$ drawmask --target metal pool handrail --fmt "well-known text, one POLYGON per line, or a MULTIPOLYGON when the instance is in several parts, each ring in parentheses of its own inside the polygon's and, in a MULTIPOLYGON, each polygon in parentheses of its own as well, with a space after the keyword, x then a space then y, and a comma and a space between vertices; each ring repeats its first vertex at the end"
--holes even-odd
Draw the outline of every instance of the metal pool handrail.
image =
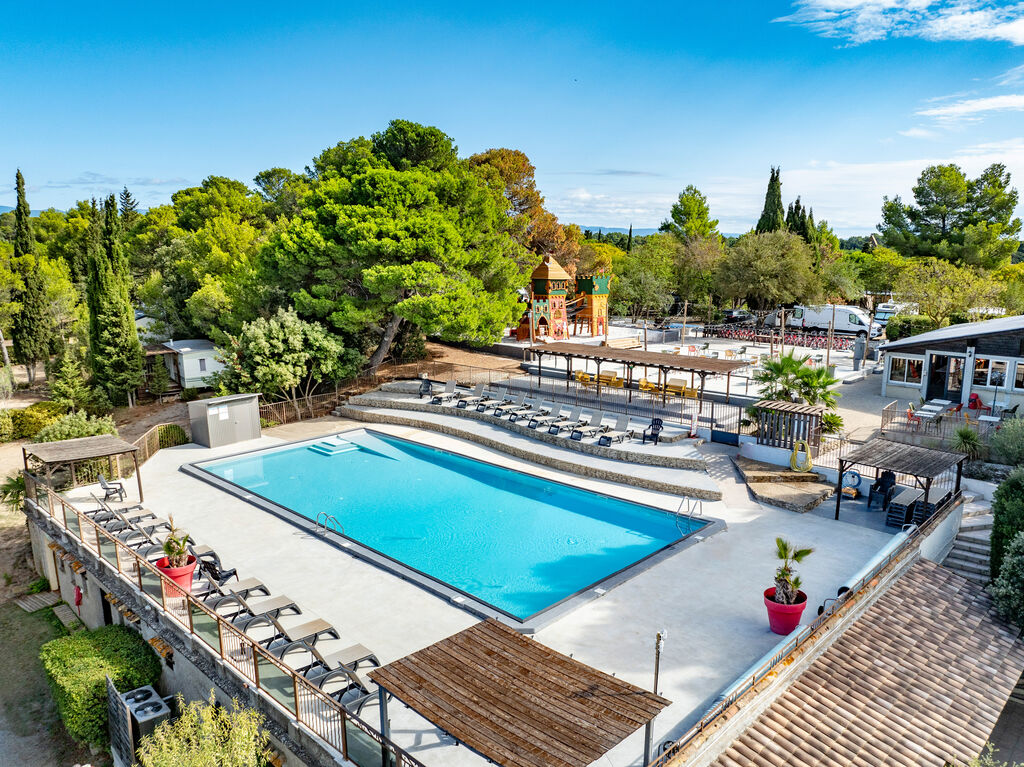
MULTIPOLYGON (((355 760, 349 750, 349 739, 356 731, 381 745, 380 764, 397 767, 425 767, 422 763, 274 656, 254 640, 190 594, 186 594, 154 566, 55 492, 43 482, 25 471, 25 502, 81 543, 100 567, 106 567, 137 591, 139 598, 164 611, 180 628, 196 638, 245 681, 254 685, 265 702, 291 716, 347 759, 355 760)), ((365 761, 359 767, 371 767, 365 761)))
POLYGON ((957 493, 940 509, 921 525, 907 532, 907 538, 878 562, 846 591, 831 600, 827 600, 823 610, 812 622, 798 631, 775 653, 746 677, 736 680, 722 699, 718 701, 678 740, 668 741, 662 745, 662 752, 650 763, 649 767, 668 767, 681 752, 706 733, 728 715, 737 702, 782 663, 787 662, 807 643, 817 641, 839 616, 846 606, 857 601, 878 586, 880 577, 888 570, 917 552, 923 535, 948 514, 958 504, 961 494, 957 493))

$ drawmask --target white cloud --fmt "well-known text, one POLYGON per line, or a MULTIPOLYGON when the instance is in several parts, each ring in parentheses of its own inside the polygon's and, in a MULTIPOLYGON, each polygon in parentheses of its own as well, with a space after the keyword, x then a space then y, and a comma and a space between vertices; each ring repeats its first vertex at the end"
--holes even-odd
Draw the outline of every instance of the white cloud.
POLYGON ((1024 94, 1006 94, 997 96, 962 100, 941 106, 919 110, 916 114, 925 116, 948 119, 965 118, 974 117, 982 113, 1000 111, 1017 111, 1024 110, 1024 94))
POLYGON ((929 40, 985 40, 1004 41, 1024 46, 1024 2, 1006 4, 997 0, 796 0, 793 13, 775 19, 775 21, 800 25, 823 37, 842 39, 853 45, 894 37, 916 37, 929 40))
POLYGON ((1024 65, 1020 65, 1009 70, 1001 75, 997 80, 997 84, 1001 86, 1011 86, 1024 83, 1024 65))
POLYGON ((913 127, 906 130, 898 131, 899 134, 905 137, 911 138, 924 139, 932 138, 937 135, 934 131, 919 127, 913 127))

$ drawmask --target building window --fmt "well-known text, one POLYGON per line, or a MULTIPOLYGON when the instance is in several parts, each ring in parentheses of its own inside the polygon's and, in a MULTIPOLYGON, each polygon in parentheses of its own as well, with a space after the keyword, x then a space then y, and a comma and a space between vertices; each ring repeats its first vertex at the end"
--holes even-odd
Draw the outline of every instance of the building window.
POLYGON ((1017 362, 1015 370, 1015 375, 1014 388, 1019 389, 1024 389, 1024 362, 1017 362))
POLYGON ((975 365, 973 379, 973 386, 984 386, 1001 387, 1005 386, 1008 370, 1008 362, 1003 360, 994 360, 978 357, 975 361, 975 365))
POLYGON ((990 360, 986 358, 976 357, 972 382, 974 386, 987 386, 990 368, 990 360))
POLYGON ((922 375, 923 361, 898 357, 893 357, 890 368, 889 381, 893 383, 902 384, 919 384, 922 379, 922 375))
POLYGON ((206 359, 204 358, 199 358, 198 362, 199 366, 199 370, 202 372, 205 372, 207 368, 206 367, 206 359))

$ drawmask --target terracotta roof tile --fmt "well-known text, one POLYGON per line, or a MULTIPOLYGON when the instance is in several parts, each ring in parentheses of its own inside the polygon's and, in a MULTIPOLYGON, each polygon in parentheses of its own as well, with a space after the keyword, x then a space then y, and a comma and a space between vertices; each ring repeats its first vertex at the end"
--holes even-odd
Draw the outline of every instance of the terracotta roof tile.
POLYGON ((954 757, 965 761, 980 753, 1024 667, 1024 645, 1015 629, 995 616, 987 592, 941 566, 923 560, 916 563, 823 653, 718 758, 711 767, 824 767, 941 767, 954 757))

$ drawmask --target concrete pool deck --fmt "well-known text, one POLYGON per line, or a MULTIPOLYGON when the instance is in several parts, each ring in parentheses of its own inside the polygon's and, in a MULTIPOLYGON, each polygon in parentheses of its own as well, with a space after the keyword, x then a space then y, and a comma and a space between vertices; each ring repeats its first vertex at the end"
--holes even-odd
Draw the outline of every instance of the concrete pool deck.
MULTIPOLYGON (((867 528, 763 506, 751 500, 722 462, 729 460, 716 450, 707 452, 710 472, 723 491, 724 501, 704 503, 705 515, 726 521, 729 529, 677 552, 538 630, 537 641, 645 688, 652 683, 654 633, 667 629, 659 692, 674 703, 655 720, 655 743, 680 736, 724 688, 781 639, 768 631, 762 596, 774 573, 774 540, 777 535, 817 550, 800 568, 810 600, 805 620, 890 539, 888 534, 867 528)), ((331 544, 179 470, 180 465, 364 425, 331 417, 275 428, 259 440, 216 449, 187 446, 162 450, 141 467, 147 507, 163 517, 170 515, 198 541, 214 547, 226 565, 267 582, 274 593, 291 595, 308 615, 322 617, 340 628, 343 643, 363 643, 386 664, 474 624, 478 618, 445 600, 350 555, 331 544)), ((597 479, 581 478, 445 435, 383 424, 372 427, 399 436, 427 438, 436 446, 598 492, 674 511, 678 497, 597 479)), ((484 758, 453 741, 409 709, 394 701, 389 707, 393 740, 428 765, 484 765, 484 758)), ((628 738, 597 763, 619 766, 640 764, 643 731, 628 738)), ((376 706, 364 708, 363 717, 376 724, 376 706)), ((88 488, 78 488, 71 497, 88 498, 88 488)))

